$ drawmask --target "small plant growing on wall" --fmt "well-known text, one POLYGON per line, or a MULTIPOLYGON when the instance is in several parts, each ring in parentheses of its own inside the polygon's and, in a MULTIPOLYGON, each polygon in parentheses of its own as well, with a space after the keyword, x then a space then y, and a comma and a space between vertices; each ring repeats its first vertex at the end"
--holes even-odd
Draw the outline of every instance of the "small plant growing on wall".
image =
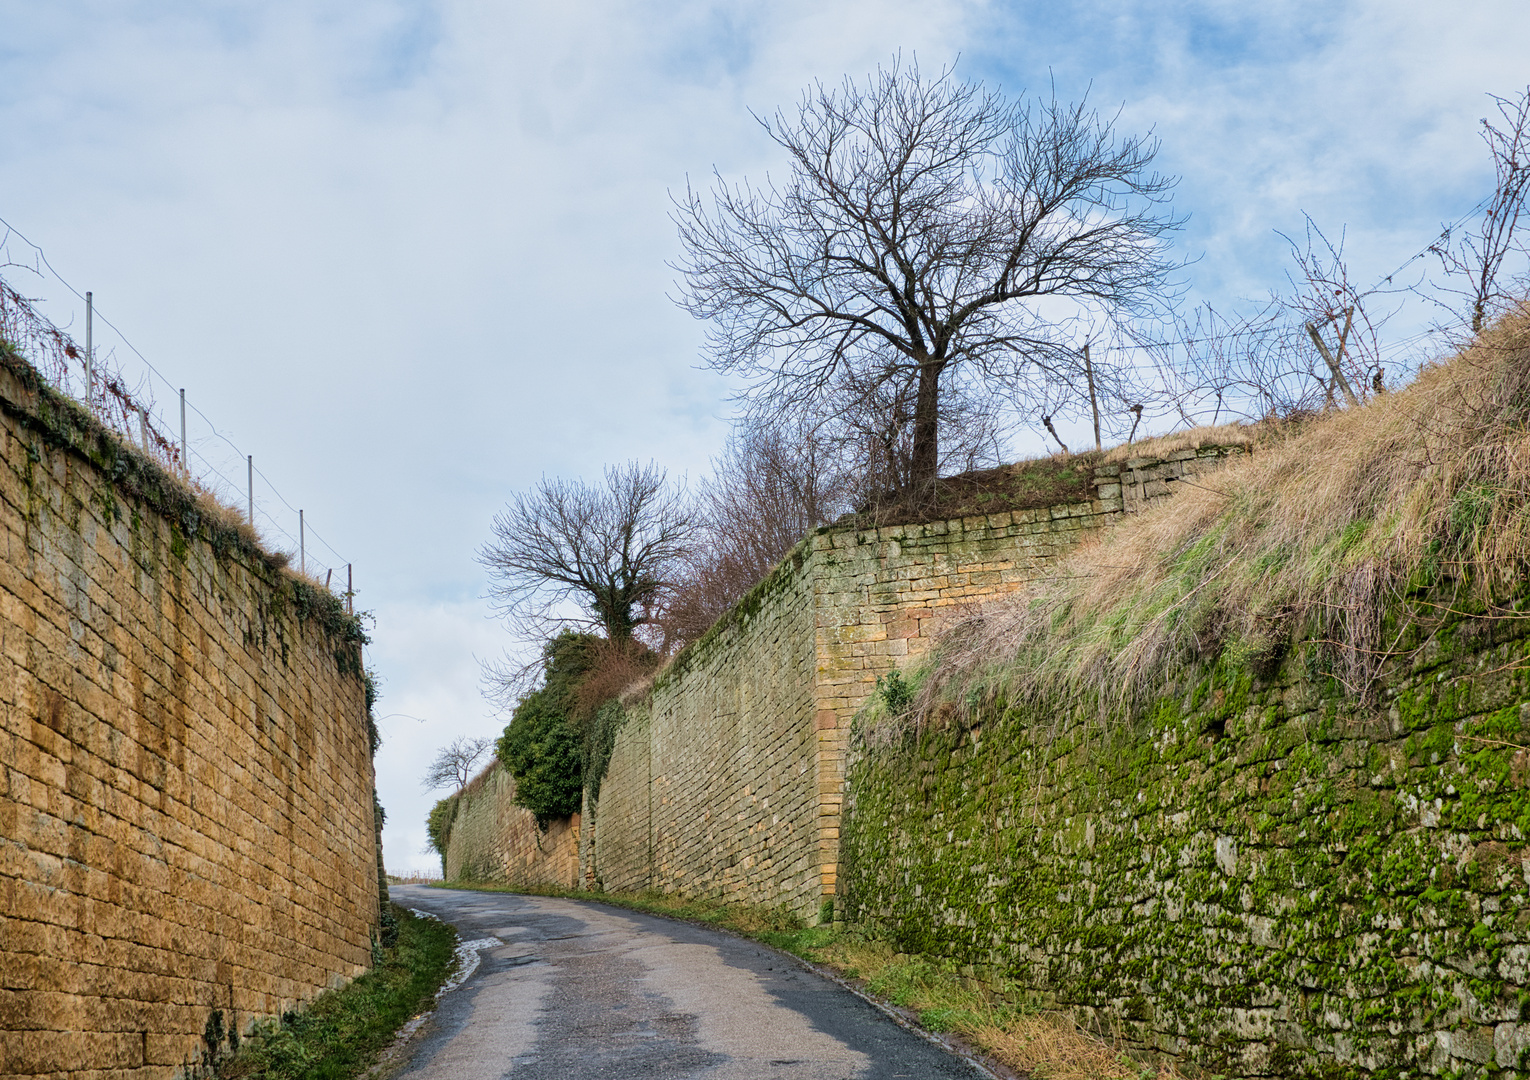
POLYGON ((907 711, 914 697, 914 690, 898 671, 894 670, 883 676, 878 677, 876 683, 876 692, 880 697, 888 714, 892 716, 900 716, 907 711))

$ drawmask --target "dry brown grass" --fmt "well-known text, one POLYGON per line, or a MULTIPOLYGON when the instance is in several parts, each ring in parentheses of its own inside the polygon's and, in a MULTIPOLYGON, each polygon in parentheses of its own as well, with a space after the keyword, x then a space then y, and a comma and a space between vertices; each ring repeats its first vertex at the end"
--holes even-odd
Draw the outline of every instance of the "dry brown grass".
POLYGON ((1083 1031, 1067 1017, 1056 1013, 1015 1016, 1002 1024, 979 1025, 967 1033, 972 1040, 1011 1068, 1040 1080, 1171 1080, 1181 1075, 1167 1065, 1147 1066, 1128 1057, 1118 1045, 1083 1031))
POLYGON ((1041 1080, 1172 1080, 1179 1075, 1172 1068, 1146 1065, 1130 1057, 1122 1044, 1084 1031, 1068 1016, 1059 1012, 1022 1010, 996 1002, 948 968, 921 958, 896 953, 890 945, 882 941, 842 938, 816 951, 813 960, 857 981, 874 996, 915 1012, 925 1024, 948 1029, 1010 1068, 1041 1080))
POLYGON ((1140 440, 1105 450, 1101 460, 1107 464, 1117 464, 1132 458, 1159 458, 1184 449, 1197 450, 1204 446, 1235 446, 1250 447, 1269 438, 1277 430, 1275 425, 1230 423, 1219 425, 1209 425, 1140 440))
POLYGON ((1255 668, 1277 661, 1298 633, 1325 644, 1325 667, 1358 696, 1369 691, 1382 661, 1397 648, 1400 636, 1382 634, 1382 611, 1410 611, 1415 623, 1453 611, 1474 610, 1488 617, 1523 617, 1493 604, 1521 587, 1530 563, 1530 307, 1521 305, 1458 356, 1427 368, 1410 387, 1355 408, 1329 413, 1198 480, 1168 503, 1119 524, 1060 564, 1055 577, 948 631, 915 704, 916 718, 961 707, 977 688, 1021 700, 1043 693, 1108 705, 1129 704, 1176 669, 1226 656, 1255 668), (1427 594, 1435 607, 1405 603, 1427 594))

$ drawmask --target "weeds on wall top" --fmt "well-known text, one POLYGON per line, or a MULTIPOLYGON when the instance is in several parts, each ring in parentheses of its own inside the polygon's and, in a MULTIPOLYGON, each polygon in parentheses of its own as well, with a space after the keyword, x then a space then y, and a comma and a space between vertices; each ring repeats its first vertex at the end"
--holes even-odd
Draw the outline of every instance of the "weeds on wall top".
POLYGON ((1462 614, 1479 619, 1525 617, 1512 603, 1530 569, 1530 305, 1521 304, 1448 361, 1429 366, 1408 388, 1311 419, 1177 494, 1171 503, 1133 516, 1077 549, 1049 578, 946 633, 910 713, 921 724, 939 708, 970 711, 978 696, 1091 702, 1110 708, 1140 704, 1184 667, 1222 662, 1259 672, 1274 669, 1295 640, 1316 641, 1318 665, 1358 698, 1370 694, 1383 663, 1397 652, 1408 633, 1462 614))
MULTIPOLYGON (((173 555, 185 559, 189 540, 204 541, 218 558, 240 561, 277 589, 277 603, 289 608, 298 621, 313 623, 343 647, 336 653, 342 672, 349 672, 348 662, 339 659, 367 641, 361 616, 348 613, 342 600, 330 591, 290 571, 287 554, 267 551, 239 512, 219 503, 210 492, 181 480, 91 415, 86 408, 52 387, 10 344, 0 339, 0 367, 36 398, 32 405, 0 395, 0 408, 46 447, 64 451, 91 463, 110 482, 111 490, 98 493, 99 508, 107 518, 121 518, 122 510, 115 497, 118 493, 159 514, 171 525, 173 555)), ((362 677, 359 659, 354 662, 356 677, 362 677)))

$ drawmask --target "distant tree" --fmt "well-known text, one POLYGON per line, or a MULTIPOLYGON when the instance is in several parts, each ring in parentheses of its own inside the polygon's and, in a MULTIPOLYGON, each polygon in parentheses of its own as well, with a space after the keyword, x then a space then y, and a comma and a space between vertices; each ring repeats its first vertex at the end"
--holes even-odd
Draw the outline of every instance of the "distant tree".
POLYGON ((628 641, 674 586, 676 572, 691 549, 696 531, 695 515, 682 490, 668 483, 665 471, 653 463, 607 467, 603 486, 559 479, 542 479, 529 492, 515 495, 492 523, 493 540, 477 552, 490 577, 489 593, 498 610, 523 638, 546 638, 572 625, 601 630, 610 641, 628 641), (580 614, 568 611, 570 602, 580 614))
POLYGON ((1158 303, 1173 267, 1164 240, 1181 224, 1166 208, 1174 180, 1149 171, 1158 146, 1151 138, 1122 137, 1093 110, 1052 100, 1020 105, 944 71, 933 80, 897 63, 861 85, 847 79, 837 90, 818 85, 806 93, 795 114, 758 118, 768 135, 791 155, 790 177, 781 187, 730 186, 718 178, 708 201, 689 188, 674 215, 684 247, 682 307, 709 323, 709 365, 756 379, 756 400, 772 410, 811 407, 850 379, 868 391, 911 395, 909 469, 915 484, 929 484, 939 472, 941 397, 960 385, 972 396, 1003 393, 1027 404, 1051 381, 1078 382, 1081 357, 1047 297, 1112 317, 1158 303))
POLYGON ((447 746, 440 749, 421 778, 422 787, 427 791, 452 786, 461 789, 472 779, 474 767, 490 750, 493 740, 486 738, 472 739, 460 736, 447 746))

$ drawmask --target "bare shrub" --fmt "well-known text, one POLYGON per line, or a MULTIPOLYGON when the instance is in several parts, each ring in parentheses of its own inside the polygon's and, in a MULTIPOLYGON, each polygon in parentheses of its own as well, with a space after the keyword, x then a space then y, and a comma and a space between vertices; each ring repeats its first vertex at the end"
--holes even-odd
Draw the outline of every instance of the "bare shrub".
POLYGON ((1495 185, 1474 228, 1454 238, 1448 233, 1431 249, 1439 258, 1450 283, 1442 290, 1466 303, 1465 320, 1474 334, 1483 330, 1491 319, 1515 303, 1504 279, 1504 267, 1511 254, 1525 252, 1524 243, 1515 236, 1530 195, 1530 86, 1510 99, 1491 94, 1498 116, 1497 122, 1483 118, 1481 135, 1494 165, 1495 185))
POLYGON ((583 733, 602 706, 623 696, 626 691, 650 677, 662 661, 660 655, 635 640, 615 641, 596 639, 590 643, 586 671, 573 686, 570 715, 575 727, 583 733))
POLYGON ((1386 386, 1386 373, 1381 361, 1380 330, 1391 313, 1380 308, 1388 294, 1359 288, 1352 282, 1344 255, 1344 238, 1333 241, 1308 217, 1302 240, 1286 237, 1294 267, 1287 275, 1287 288, 1274 292, 1255 313, 1229 316, 1205 305, 1175 327, 1173 341, 1157 343, 1156 354, 1165 394, 1185 423, 1217 425, 1231 419, 1257 420, 1309 416, 1340 404, 1361 404, 1386 386))
POLYGON ((686 561, 682 583, 674 591, 656 624, 660 632, 644 640, 661 654, 697 638, 770 571, 810 530, 830 522, 850 508, 860 479, 845 460, 843 445, 822 426, 800 416, 743 418, 735 427, 722 455, 714 461, 714 474, 697 484, 698 540, 686 561))

